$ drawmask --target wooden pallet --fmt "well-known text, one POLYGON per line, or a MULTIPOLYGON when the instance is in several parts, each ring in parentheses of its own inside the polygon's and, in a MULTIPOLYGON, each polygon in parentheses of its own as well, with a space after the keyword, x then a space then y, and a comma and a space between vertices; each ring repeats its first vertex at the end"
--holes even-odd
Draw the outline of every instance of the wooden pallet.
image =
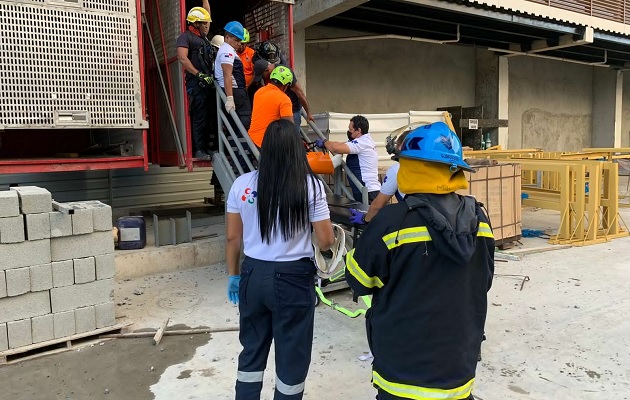
POLYGON ((108 327, 102 328, 87 332, 73 335, 68 337, 51 340, 0 352, 0 365, 11 364, 32 359, 73 350, 80 344, 93 340, 97 340, 101 334, 108 333, 120 333, 122 329, 130 325, 132 322, 124 322, 108 327))
POLYGON ((500 239, 495 241, 495 246, 499 248, 501 250, 507 250, 513 248, 516 242, 517 242, 522 239, 522 235, 518 235, 514 236, 500 239))

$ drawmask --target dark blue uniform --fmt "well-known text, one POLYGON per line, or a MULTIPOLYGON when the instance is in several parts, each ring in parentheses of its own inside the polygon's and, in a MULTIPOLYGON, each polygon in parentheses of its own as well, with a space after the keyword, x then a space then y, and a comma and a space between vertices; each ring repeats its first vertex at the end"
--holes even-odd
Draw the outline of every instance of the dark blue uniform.
POLYGON ((373 294, 373 303, 366 316, 366 323, 369 346, 374 356, 372 382, 379 391, 378 399, 470 399, 487 313, 487 292, 491 287, 494 269, 494 239, 488 219, 475 199, 451 193, 443 195, 432 194, 407 196, 404 202, 384 207, 365 229, 355 249, 347 255, 346 279, 356 295, 373 294))

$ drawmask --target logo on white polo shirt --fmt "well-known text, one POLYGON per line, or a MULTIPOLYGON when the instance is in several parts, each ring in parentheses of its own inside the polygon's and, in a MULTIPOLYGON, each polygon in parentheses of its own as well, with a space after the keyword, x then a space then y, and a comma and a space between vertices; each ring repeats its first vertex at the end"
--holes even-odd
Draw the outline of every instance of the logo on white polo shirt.
POLYGON ((248 187, 244 190, 244 194, 241 196, 241 200, 250 204, 253 204, 255 201, 256 196, 257 198, 257 192, 248 187))

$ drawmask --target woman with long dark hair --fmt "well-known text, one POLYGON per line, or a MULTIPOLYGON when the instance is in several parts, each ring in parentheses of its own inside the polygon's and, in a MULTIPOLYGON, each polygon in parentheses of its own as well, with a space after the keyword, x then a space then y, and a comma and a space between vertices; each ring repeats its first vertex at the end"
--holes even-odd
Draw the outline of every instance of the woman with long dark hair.
POLYGON ((236 179, 229 192, 227 204, 227 237, 226 256, 229 274, 228 297, 234 303, 239 304, 240 318, 240 341, 244 348, 239 356, 236 386, 236 400, 259 400, 263 384, 263 376, 272 340, 275 344, 276 371, 274 400, 297 400, 303 398, 304 385, 311 358, 315 304, 313 251, 311 240, 313 233, 321 250, 326 250, 335 242, 323 185, 313 173, 307 161, 305 149, 291 121, 279 120, 271 123, 266 130, 262 144, 259 170, 245 174, 236 179), (243 245, 245 257, 239 272, 241 241, 243 245))

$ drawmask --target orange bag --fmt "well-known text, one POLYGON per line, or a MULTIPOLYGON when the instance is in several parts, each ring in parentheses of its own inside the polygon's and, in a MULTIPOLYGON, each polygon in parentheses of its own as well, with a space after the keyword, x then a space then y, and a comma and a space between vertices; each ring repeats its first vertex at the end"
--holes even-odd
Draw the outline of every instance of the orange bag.
POLYGON ((334 174, 334 168, 333 163, 329 155, 323 152, 307 152, 307 159, 310 166, 314 173, 319 174, 334 174))

